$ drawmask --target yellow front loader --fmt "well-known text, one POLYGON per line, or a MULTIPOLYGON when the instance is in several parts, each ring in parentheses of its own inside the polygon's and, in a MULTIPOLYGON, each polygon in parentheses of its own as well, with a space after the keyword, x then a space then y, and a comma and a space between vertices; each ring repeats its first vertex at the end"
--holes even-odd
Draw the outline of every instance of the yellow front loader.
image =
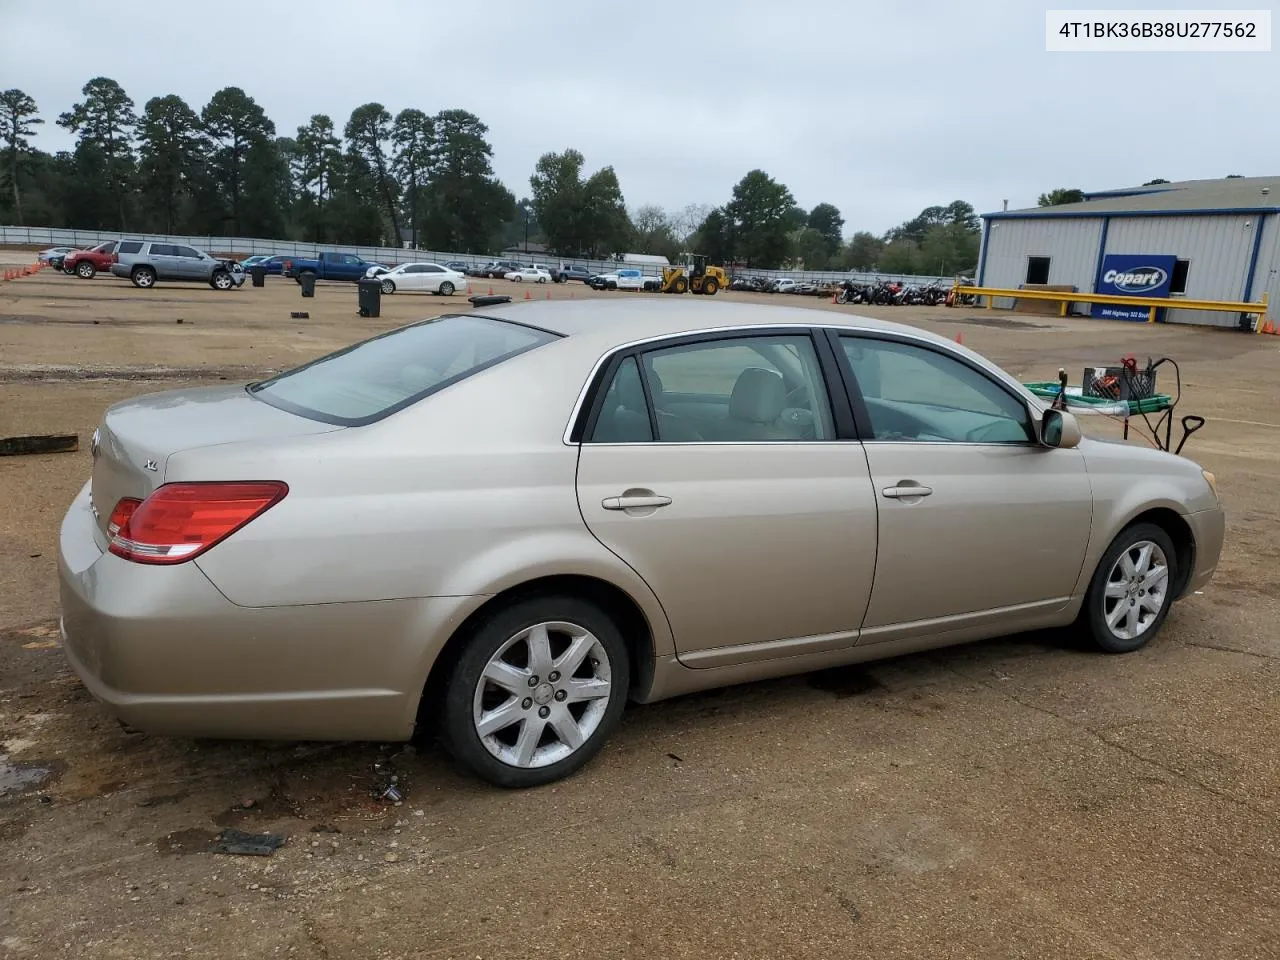
POLYGON ((696 294, 713 295, 729 284, 728 275, 722 266, 713 265, 708 266, 706 256, 694 254, 682 254, 683 264, 663 268, 661 290, 665 293, 681 294, 691 291, 696 294))

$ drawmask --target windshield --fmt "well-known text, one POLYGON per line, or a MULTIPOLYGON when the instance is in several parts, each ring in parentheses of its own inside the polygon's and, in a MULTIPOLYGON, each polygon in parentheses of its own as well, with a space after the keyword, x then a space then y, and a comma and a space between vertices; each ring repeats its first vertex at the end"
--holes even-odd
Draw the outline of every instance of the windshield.
POLYGON ((248 387, 250 393, 271 404, 304 417, 354 427, 373 422, 412 404, 426 396, 514 356, 558 338, 556 334, 510 322, 475 316, 444 316, 385 333, 248 387))

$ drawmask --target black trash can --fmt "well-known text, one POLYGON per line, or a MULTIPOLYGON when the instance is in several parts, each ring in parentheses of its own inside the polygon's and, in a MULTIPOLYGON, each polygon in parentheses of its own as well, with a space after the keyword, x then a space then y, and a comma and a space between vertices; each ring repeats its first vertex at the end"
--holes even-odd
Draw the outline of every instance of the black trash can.
POLYGON ((250 268, 250 272, 253 287, 264 287, 265 283, 265 278, 266 272, 264 267, 260 265, 256 265, 250 268))
POLYGON ((358 281, 358 312, 360 316, 376 318, 380 316, 381 280, 375 278, 363 278, 358 281))
POLYGON ((308 271, 299 274, 298 279, 301 289, 301 295, 304 297, 314 297, 315 283, 316 278, 313 272, 308 271))

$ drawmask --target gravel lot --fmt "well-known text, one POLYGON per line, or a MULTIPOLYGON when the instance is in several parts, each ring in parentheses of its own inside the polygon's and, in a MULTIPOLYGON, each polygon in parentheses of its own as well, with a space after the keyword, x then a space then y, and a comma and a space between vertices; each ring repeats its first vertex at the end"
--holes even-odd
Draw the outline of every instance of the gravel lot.
MULTIPOLYGON (((1280 955, 1280 588, 1280 339, 1223 331, 928 308, 845 308, 809 298, 776 298, 820 309, 887 316, 962 339, 1026 380, 1134 354, 1171 355, 1183 365, 1183 412, 1210 418, 1185 451, 1217 474, 1229 521, 1225 558, 1211 587, 1175 607, 1159 640, 1138 655, 1105 658, 1067 636, 1035 634, 633 708, 600 758, 572 780, 533 792, 498 792, 462 776, 437 749, 371 744, 313 745, 179 741, 122 732, 67 670, 57 642, 56 535, 62 513, 89 472, 88 438, 106 405, 127 396, 187 384, 248 380, 406 321, 470 305, 419 294, 385 297, 380 320, 357 318, 353 287, 323 284, 309 301, 286 279, 223 294, 195 285, 162 284, 147 292, 108 277, 86 282, 48 272, 0 285, 0 435, 78 432, 80 453, 0 458, 0 957, 709 957, 1040 958, 1273 958, 1280 955), (215 856, 200 850, 224 826, 285 833, 288 843, 271 857, 215 856), (392 764, 406 790, 399 807, 371 800, 375 761, 392 764)), ((599 296, 577 284, 530 288, 535 297, 599 296)), ((473 289, 525 295, 523 286, 477 280, 473 289)), ((1093 416, 1085 429, 1114 436, 1115 424, 1093 416)))

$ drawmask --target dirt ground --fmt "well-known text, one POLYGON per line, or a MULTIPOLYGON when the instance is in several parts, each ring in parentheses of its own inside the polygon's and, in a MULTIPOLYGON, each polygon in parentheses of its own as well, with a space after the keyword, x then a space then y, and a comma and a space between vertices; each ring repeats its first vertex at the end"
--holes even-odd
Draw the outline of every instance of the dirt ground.
MULTIPOLYGON (((844 308, 808 298, 784 298, 814 308, 888 316, 962 340, 1023 378, 1052 379, 1061 364, 1077 382, 1084 364, 1167 354, 1182 364, 1184 411, 1209 418, 1185 452, 1216 473, 1230 519, 1225 554, 1214 583, 1176 607, 1159 639, 1137 655, 1107 658, 1060 634, 1026 636, 631 708, 606 751, 577 777, 542 790, 503 793, 466 778, 434 747, 196 742, 124 733, 68 671, 57 641, 56 534, 62 514, 89 472, 88 438, 108 403, 181 384, 248 380, 409 320, 469 306, 424 295, 384 297, 381 319, 357 318, 353 287, 321 284, 310 301, 285 279, 224 294, 189 284, 140 291, 109 277, 85 282, 48 272, 0 285, 0 435, 77 432, 80 453, 0 458, 0 957, 418 958, 641 957, 1096 958, 1153 960, 1280 957, 1280 588, 1280 387, 1280 339, 1223 331, 928 308, 844 308), (223 856, 204 849, 225 826, 288 836, 272 857, 223 856), (397 806, 373 801, 377 761, 398 774, 406 798, 397 806)), ((536 297, 595 296, 577 284, 530 288, 536 297)), ((525 287, 478 280, 473 288, 523 295, 525 287)), ((1115 424, 1093 417, 1086 430, 1114 434, 1115 424)))

